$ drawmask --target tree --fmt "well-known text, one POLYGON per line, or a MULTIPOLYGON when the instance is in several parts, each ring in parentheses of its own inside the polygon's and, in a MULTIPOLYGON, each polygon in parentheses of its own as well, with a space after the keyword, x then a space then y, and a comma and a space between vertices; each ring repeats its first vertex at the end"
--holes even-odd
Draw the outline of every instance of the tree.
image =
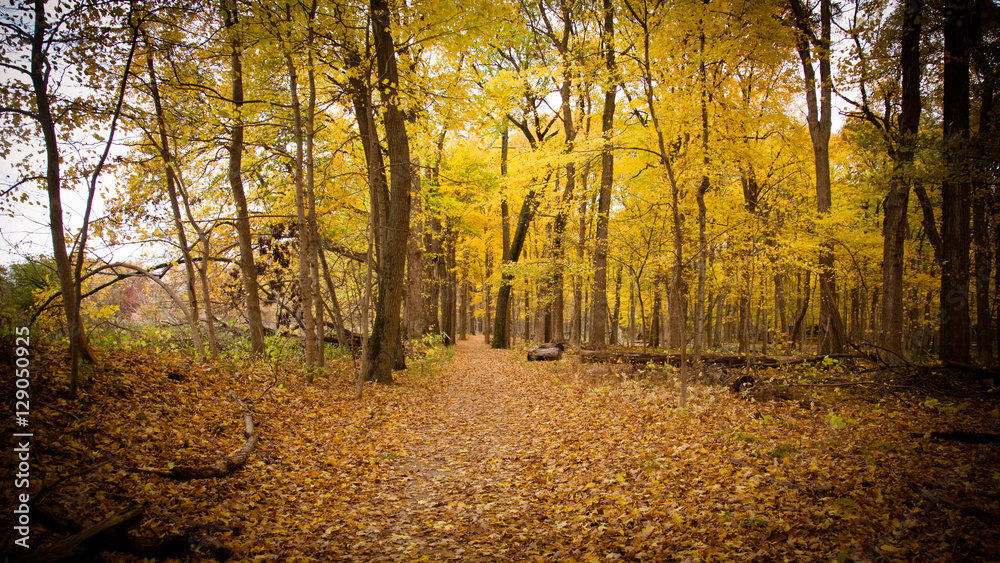
POLYGON ((971 191, 967 158, 969 131, 969 111, 970 83, 968 53, 974 28, 970 0, 956 0, 944 6, 944 47, 943 100, 942 104, 945 176, 942 186, 941 226, 942 262, 940 293, 940 341, 939 358, 944 361, 968 362, 970 355, 969 283, 971 234, 971 191))
MULTIPOLYGON (((798 32, 797 46, 804 74, 808 124, 813 147, 816 189, 816 209, 819 214, 824 215, 830 212, 832 201, 829 156, 829 148, 832 119, 832 100, 831 39, 832 17, 830 0, 820 0, 820 35, 816 34, 809 13, 800 0, 790 0, 793 23, 798 32), (813 60, 818 60, 820 73, 818 81, 813 66, 813 60), (820 91, 817 101, 817 87, 820 91)), ((833 243, 828 241, 821 244, 819 260, 820 312, 820 354, 841 353, 844 348, 843 323, 837 305, 836 274, 834 268, 833 243)))
POLYGON ((614 159, 612 142, 614 127, 614 118, 618 81, 614 45, 614 8, 611 0, 603 0, 603 14, 602 43, 604 51, 606 76, 605 95, 602 118, 602 133, 604 140, 601 155, 601 175, 597 209, 597 219, 593 254, 594 270, 594 296, 592 301, 590 346, 595 349, 603 349, 606 343, 607 323, 607 302, 608 228, 611 200, 611 193, 614 180, 614 159))
MULTIPOLYGON (((60 4, 51 12, 57 20, 53 23, 48 21, 49 9, 44 1, 37 1, 30 11, 18 9, 5 10, 3 16, 4 39, 1 59, 3 67, 13 73, 12 80, 4 86, 0 114, 10 115, 16 128, 24 117, 34 123, 42 133, 46 166, 45 176, 30 173, 3 194, 28 182, 44 180, 48 198, 49 224, 70 345, 70 395, 75 396, 79 380, 79 358, 92 362, 97 360, 88 344, 81 316, 82 280, 92 208, 98 180, 107 159, 120 115, 141 19, 133 10, 134 6, 111 6, 86 2, 60 4), (65 135, 89 120, 99 121, 110 113, 110 129, 104 144, 104 150, 88 173, 82 174, 88 181, 87 199, 74 257, 67 247, 62 199, 63 179, 61 141, 57 129, 62 128, 65 135), (116 50, 107 58, 80 56, 82 47, 98 33, 101 24, 110 32, 109 23, 120 19, 131 32, 127 55, 116 50), (82 86, 102 90, 104 80, 116 86, 114 109, 104 114, 86 95, 63 102, 55 91, 63 81, 50 82, 53 72, 62 77, 71 77, 82 86), (115 56, 123 57, 121 80, 109 79, 120 68, 113 65, 101 66, 115 56)), ((10 142, 1 144, 5 153, 10 147, 10 142)))
POLYGON ((851 32, 855 46, 854 54, 860 59, 858 83, 861 100, 848 100, 855 108, 852 117, 867 122, 879 132, 892 163, 891 180, 883 202, 882 309, 878 341, 883 361, 895 364, 902 362, 904 317, 904 262, 908 222, 909 195, 914 178, 914 161, 921 109, 920 84, 921 80, 920 53, 922 0, 906 0, 902 5, 901 23, 896 30, 891 19, 883 22, 880 13, 856 14, 851 32), (874 62, 882 59, 893 60, 888 69, 879 68, 874 62), (881 116, 872 105, 877 104, 885 108, 881 116), (898 42, 898 57, 893 51, 898 42), (863 45, 868 37, 869 47, 863 45), (864 26, 874 27, 868 31, 864 26))
POLYGON ((231 140, 228 147, 229 157, 228 179, 236 206, 237 214, 235 221, 240 251, 240 263, 249 327, 252 354, 259 355, 264 353, 265 347, 257 277, 257 269, 255 265, 248 203, 243 183, 242 158, 244 147, 244 122, 242 114, 244 103, 242 62, 243 42, 237 0, 221 0, 223 22, 230 54, 232 113, 231 140))
POLYGON ((384 0, 371 0, 371 22, 378 65, 377 83, 383 105, 390 170, 390 191, 386 219, 387 231, 379 276, 376 312, 366 358, 367 373, 365 378, 380 383, 391 383, 397 343, 401 321, 400 314, 405 273, 406 242, 409 231, 411 160, 405 119, 399 105, 399 75, 396 62, 396 52, 391 32, 392 25, 388 2, 384 0))

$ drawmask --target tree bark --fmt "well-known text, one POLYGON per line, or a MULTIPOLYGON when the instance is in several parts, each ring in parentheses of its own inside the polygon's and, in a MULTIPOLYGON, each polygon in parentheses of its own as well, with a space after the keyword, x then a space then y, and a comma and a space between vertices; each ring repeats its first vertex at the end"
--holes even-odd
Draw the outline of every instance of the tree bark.
POLYGON ((882 299, 883 309, 880 328, 879 345, 888 353, 882 354, 882 360, 894 365, 902 362, 904 313, 903 292, 905 241, 908 228, 907 217, 915 145, 920 113, 920 13, 923 0, 906 0, 901 34, 902 100, 897 143, 892 151, 894 158, 893 175, 888 193, 883 204, 885 215, 883 226, 883 292, 882 299))
MULTIPOLYGON (((987 183, 988 174, 987 165, 983 164, 978 168, 973 197, 975 197, 973 224, 973 235, 975 251, 976 313, 976 339, 978 360, 981 365, 992 366, 994 362, 993 348, 994 340, 994 328, 990 308, 990 278, 992 263, 997 257, 991 255, 991 246, 989 238, 989 225, 988 212, 992 209, 991 193, 987 183)), ((981 92, 981 100, 977 146, 984 147, 996 142, 993 136, 994 91, 996 78, 995 74, 984 79, 981 92)), ((985 157, 982 162, 989 161, 985 157)))
MULTIPOLYGON (((507 269, 502 270, 501 282, 497 297, 497 309, 498 313, 495 318, 492 344, 492 348, 508 348, 507 325, 503 316, 498 311, 505 311, 509 308, 513 276, 507 269)), ((508 264, 514 264, 518 261, 527 233, 529 225, 534 216, 538 203, 535 191, 531 190, 525 197, 522 204, 514 234, 510 246, 508 264)))
POLYGON ((483 326, 484 338, 484 342, 491 343, 491 323, 492 319, 491 314, 492 301, 491 288, 489 281, 493 274, 493 254, 488 245, 485 252, 485 280, 483 284, 484 319, 483 326))
POLYGON ((178 238, 178 243, 184 261, 190 310, 195 320, 192 326, 192 338, 199 355, 202 359, 205 355, 205 349, 202 341, 198 324, 199 313, 196 289, 196 274, 187 239, 180 208, 176 185, 176 176, 169 147, 166 129, 166 121, 160 98, 152 51, 147 52, 146 62, 150 81, 149 86, 156 116, 159 142, 158 148, 163 164, 167 190, 173 219, 178 238))
MULTIPOLYGON (((422 214, 423 208, 421 192, 421 177, 420 173, 413 173, 412 178, 410 236, 407 245, 407 272, 404 319, 407 334, 411 339, 424 334, 428 328, 427 317, 423 299, 424 277, 424 256, 423 233, 424 227, 422 214)), ((414 159, 412 168, 415 172, 420 169, 420 159, 414 159)))
MULTIPOLYGON (((67 322, 67 331, 70 341, 71 355, 74 359, 80 357, 92 362, 96 360, 87 343, 76 294, 71 263, 66 249, 61 198, 60 157, 54 119, 52 114, 48 90, 47 61, 44 51, 47 26, 44 2, 38 0, 34 5, 35 13, 34 31, 32 36, 31 67, 30 72, 37 109, 36 119, 43 134, 46 157, 46 185, 49 207, 50 230, 53 243, 53 255, 56 266, 67 322)), ((74 371, 70 383, 70 395, 75 398, 79 375, 74 371)))
POLYGON ((710 97, 708 90, 706 64, 705 60, 706 38, 704 27, 699 33, 701 61, 699 65, 699 74, 701 85, 700 103, 701 107, 702 143, 704 171, 696 195, 698 210, 698 237, 699 245, 697 267, 698 272, 696 301, 695 305, 693 350, 695 362, 700 361, 702 351, 705 328, 705 309, 707 270, 707 209, 705 201, 705 196, 711 186, 708 174, 711 162, 709 154, 709 131, 708 104, 710 97))
POLYGON ((308 95, 305 124, 305 194, 307 202, 308 255, 315 309, 314 322, 314 329, 316 344, 316 356, 315 365, 320 368, 325 367, 325 333, 324 310, 319 256, 323 251, 319 243, 319 234, 316 211, 315 168, 315 133, 316 99, 317 93, 313 53, 315 37, 315 19, 318 8, 318 0, 312 0, 308 13, 307 46, 307 73, 308 95))
POLYGON ((409 144, 404 117, 399 107, 399 75, 397 70, 395 49, 390 31, 390 14, 387 0, 371 0, 372 28, 378 65, 378 83, 383 106, 390 165, 390 194, 386 224, 390 227, 386 235, 386 243, 382 258, 375 318, 368 348, 368 373, 366 379, 372 379, 380 383, 391 383, 401 319, 400 311, 405 273, 406 242, 409 232, 410 195, 411 179, 409 144))
POLYGON ((237 216, 235 221, 240 251, 240 264, 246 303, 252 355, 258 356, 264 353, 263 321, 261 313, 257 279, 257 270, 254 259, 248 206, 242 178, 242 154, 244 146, 244 126, 242 113, 244 102, 242 67, 242 52, 243 48, 241 31, 235 28, 239 25, 238 9, 236 0, 222 0, 222 9, 230 52, 232 92, 231 98, 234 113, 229 154, 229 164, 228 177, 237 210, 237 216))
POLYGON ((605 58, 606 83, 602 123, 603 146, 601 156, 602 165, 593 255, 594 265, 594 297, 592 301, 590 346, 595 349, 602 349, 606 347, 607 319, 607 276, 608 230, 611 200, 611 192, 614 180, 613 138, 617 83, 617 75, 614 46, 614 8, 611 0, 603 0, 604 25, 602 31, 602 41, 605 58))
POLYGON ((298 73, 291 53, 286 49, 284 54, 289 80, 292 116, 292 125, 296 148, 293 163, 296 211, 298 230, 298 278, 300 306, 303 318, 305 363, 307 368, 316 365, 316 330, 313 306, 313 287, 312 282, 310 233, 311 227, 308 218, 304 179, 304 138, 301 105, 298 94, 298 73))
POLYGON ((969 296, 971 192, 967 167, 966 142, 969 137, 969 66, 967 52, 971 38, 973 22, 971 17, 969 0, 958 0, 945 7, 944 39, 945 45, 943 82, 943 132, 945 147, 945 179, 942 183, 941 235, 942 243, 942 264, 940 300, 940 341, 939 356, 941 360, 968 363, 970 356, 970 329, 969 296))

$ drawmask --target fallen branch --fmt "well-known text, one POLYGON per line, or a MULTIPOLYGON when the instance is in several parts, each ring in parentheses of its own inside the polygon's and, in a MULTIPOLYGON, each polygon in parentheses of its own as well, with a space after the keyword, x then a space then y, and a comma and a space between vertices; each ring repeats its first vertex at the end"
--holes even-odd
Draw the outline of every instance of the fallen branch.
MULTIPOLYGON (((170 535, 164 538, 134 535, 127 531, 138 526, 147 515, 147 511, 156 511, 155 507, 148 509, 145 504, 132 503, 127 508, 52 545, 20 559, 16 563, 51 563, 67 560, 86 560, 95 559, 96 554, 102 551, 125 552, 144 557, 170 557, 185 553, 193 553, 205 558, 225 560, 231 556, 231 551, 212 535, 226 533, 239 534, 242 528, 215 524, 187 524, 182 533, 170 535)), ((80 529, 79 525, 73 525, 68 518, 60 517, 62 529, 80 529)), ((60 506, 53 505, 50 512, 66 512, 60 506)), ((162 514, 158 516, 170 519, 170 514, 162 514)))
POLYGON ((965 372, 977 376, 981 379, 996 379, 1000 378, 1000 372, 994 370, 982 368, 958 362, 949 361, 947 362, 943 362, 940 367, 943 368, 952 369, 965 372))
POLYGON ((211 466, 177 466, 165 471, 161 470, 145 469, 140 471, 182 481, 197 479, 226 477, 240 467, 244 465, 250 454, 255 448, 259 438, 259 434, 254 427, 251 409, 241 400, 230 392, 230 397, 239 404, 243 411, 246 439, 241 449, 235 453, 223 459, 211 466))

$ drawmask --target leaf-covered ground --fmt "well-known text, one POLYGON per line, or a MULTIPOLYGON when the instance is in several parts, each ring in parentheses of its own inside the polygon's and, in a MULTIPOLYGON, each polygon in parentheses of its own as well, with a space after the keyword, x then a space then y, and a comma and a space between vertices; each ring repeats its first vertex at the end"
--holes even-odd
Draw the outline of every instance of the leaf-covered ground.
MULTIPOLYGON (((1000 559, 1000 454, 996 445, 960 443, 910 435, 938 431, 999 432, 1000 420, 995 404, 969 402, 962 406, 918 396, 847 395, 833 391, 815 401, 755 402, 741 399, 722 387, 693 386, 687 409, 679 409, 672 379, 625 377, 567 359, 557 363, 527 363, 520 352, 489 350, 479 337, 460 343, 449 361, 440 349, 397 375, 397 386, 367 387, 364 400, 355 402, 346 366, 310 383, 284 369, 188 365, 181 359, 125 352, 106 359, 78 404, 61 398, 64 375, 54 366, 34 380, 32 425, 36 435, 34 491, 66 508, 82 524, 97 521, 134 500, 149 502, 149 516, 136 533, 163 536, 203 523, 219 524, 216 535, 237 560, 474 561, 867 561, 987 561, 1000 559), (142 471, 195 462, 210 464, 240 448, 243 438, 238 406, 225 394, 229 390, 252 402, 262 440, 246 466, 227 478, 178 482, 142 471)), ((33 545, 51 543, 58 537, 39 520, 33 529, 33 545)), ((11 506, 11 484, 4 481, 5 506, 11 506)), ((17 556, 8 537, 4 549, 17 556)))

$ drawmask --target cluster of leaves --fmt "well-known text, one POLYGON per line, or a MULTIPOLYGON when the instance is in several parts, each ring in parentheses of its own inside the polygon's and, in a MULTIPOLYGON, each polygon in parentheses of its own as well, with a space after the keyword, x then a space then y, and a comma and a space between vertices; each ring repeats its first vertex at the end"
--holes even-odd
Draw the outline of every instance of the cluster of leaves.
MULTIPOLYGON (((354 367, 347 360, 307 384, 303 375, 258 364, 232 370, 212 364, 196 365, 133 350, 106 356, 77 403, 63 401, 62 353, 43 349, 33 361, 43 367, 33 381, 36 499, 57 502, 84 520, 96 521, 136 499, 156 507, 137 532, 162 537, 194 522, 232 526, 218 537, 241 560, 445 560, 466 561, 761 560, 848 560, 883 556, 893 560, 990 559, 1000 546, 1000 475, 995 447, 911 437, 934 430, 999 431, 1000 415, 994 406, 971 402, 962 408, 943 409, 944 402, 890 399, 866 401, 831 393, 815 410, 796 402, 753 403, 715 387, 693 387, 688 409, 676 409, 676 387, 655 377, 640 381, 611 374, 596 376, 571 360, 543 364, 522 362, 516 352, 488 349, 480 342, 462 341, 451 359, 436 352, 411 364, 424 366, 397 374, 397 385, 373 387, 360 402, 352 399, 354 367), (246 466, 225 479, 179 482, 141 471, 183 464, 212 463, 239 448, 243 438, 238 405, 224 398, 229 390, 251 403, 262 440, 246 466)), ((32 530, 35 545, 55 541, 41 524, 32 530)))

